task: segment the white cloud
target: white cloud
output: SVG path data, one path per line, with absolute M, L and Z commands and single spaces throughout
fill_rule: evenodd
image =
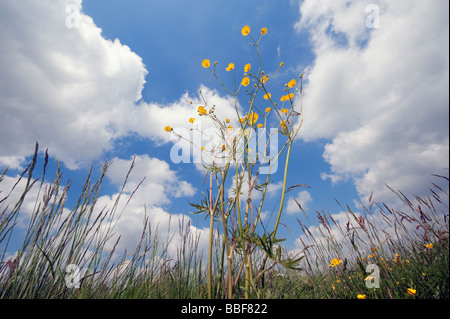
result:
M 304 190 L 305 191 L 300 191 L 295 197 L 291 196 L 289 197 L 286 208 L 286 212 L 288 215 L 292 215 L 300 212 L 300 209 L 295 201 L 296 200 L 301 206 L 304 211 L 308 211 L 308 204 L 313 201 L 313 199 L 311 195 L 308 191 Z
M 334 182 L 351 177 L 355 182 L 359 195 L 365 199 L 373 190 L 376 200 L 392 200 L 394 195 L 383 184 L 388 184 L 394 188 L 421 194 L 428 188 L 431 173 L 449 174 L 442 170 L 448 168 L 449 154 L 448 62 L 449 50 L 448 1 L 324 1 L 304 0 L 300 8 L 301 18 L 295 27 L 300 31 L 309 31 L 316 59 L 306 73 L 307 80 L 304 86 L 304 122 L 301 137 L 308 141 L 324 138 L 331 140 L 325 147 L 324 158 L 331 166 L 331 173 L 322 173 L 323 178 L 330 177 Z M 365 24 L 367 16 L 366 7 L 370 2 L 380 7 L 380 29 L 368 29 Z
M 132 193 L 140 183 L 139 189 L 134 196 L 145 205 L 158 205 L 170 203 L 170 198 L 189 197 L 194 195 L 196 191 L 196 187 L 185 181 L 179 180 L 175 171 L 170 169 L 169 163 L 156 158 L 152 158 L 146 155 L 135 156 L 134 166 L 128 178 L 124 191 L 128 193 Z M 130 167 L 132 163 L 132 159 L 128 160 L 114 158 L 108 170 L 106 175 L 116 186 L 120 187 L 123 183 Z
M 30 154 L 33 150 L 33 144 L 38 140 L 45 147 L 49 146 L 49 154 L 57 154 L 70 168 L 76 168 L 80 162 L 88 162 L 112 147 L 114 138 L 124 134 L 121 120 L 131 107 L 133 102 L 139 100 L 147 72 L 140 58 L 117 39 L 113 41 L 104 39 L 99 28 L 94 23 L 91 18 L 81 13 L 79 28 L 68 28 L 65 22 L 67 16 L 66 5 L 70 3 L 81 4 L 81 1 L 68 1 L 40 1 L 1 2 L 0 39 L 2 43 L 0 58 L 1 77 L 0 96 L 0 103 L 2 114 L 0 125 L 2 165 Z

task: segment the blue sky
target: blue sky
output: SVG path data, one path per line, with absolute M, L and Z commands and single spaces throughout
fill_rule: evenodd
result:
M 273 1 L 181 1 L 65 0 L 55 4 L 50 1 L 0 1 L 0 70 L 0 136 L 0 168 L 10 167 L 7 176 L 0 186 L 5 192 L 32 157 L 34 142 L 39 141 L 41 150 L 49 149 L 50 161 L 49 174 L 56 169 L 56 157 L 62 161 L 65 179 L 73 181 L 68 207 L 75 200 L 92 164 L 97 175 L 105 158 L 115 161 L 102 189 L 102 203 L 111 203 L 120 186 L 133 155 L 138 155 L 138 164 L 130 184 L 147 177 L 129 212 L 118 225 L 118 232 L 124 232 L 123 246 L 135 245 L 144 205 L 149 207 L 154 223 L 166 224 L 169 211 L 176 215 L 190 212 L 189 202 L 201 201 L 203 173 L 192 164 L 174 164 L 169 156 L 173 143 L 163 130 L 163 126 L 188 127 L 187 118 L 194 115 L 200 102 L 199 89 L 221 108 L 224 116 L 231 110 L 229 97 L 209 71 L 200 66 L 204 58 L 219 62 L 220 77 L 230 84 L 232 77 L 223 69 L 233 61 L 240 71 L 248 61 L 256 66 L 256 51 L 241 34 L 242 26 L 249 25 L 254 35 L 263 27 L 269 29 L 260 46 L 264 71 L 274 72 L 281 61 L 286 64 L 271 84 L 274 89 L 305 73 L 303 105 L 305 122 L 294 144 L 287 185 L 308 184 L 311 189 L 298 189 L 288 194 L 282 221 L 294 234 L 280 228 L 280 236 L 288 236 L 291 248 L 296 237 L 302 235 L 296 219 L 304 219 L 303 214 L 293 209 L 291 197 L 296 197 L 306 209 L 313 222 L 316 210 L 339 214 L 343 212 L 334 199 L 358 211 L 373 191 L 375 200 L 400 205 L 385 184 L 409 194 L 425 195 L 433 179 L 432 174 L 448 175 L 449 146 L 448 49 L 448 2 L 443 0 L 424 1 L 339 1 L 335 0 Z M 65 9 L 72 4 L 79 9 L 80 28 L 69 28 L 66 23 L 71 11 Z M 367 22 L 373 12 L 367 10 L 368 4 L 375 4 L 379 11 L 380 25 L 374 28 Z M 275 194 L 268 199 L 265 211 L 276 210 L 278 198 Z M 190 216 L 198 229 L 206 227 L 201 218 Z M 281 180 L 280 169 L 272 178 L 276 186 Z M 241 95 L 238 102 L 244 107 L 248 101 Z M 30 213 L 24 208 L 25 219 Z

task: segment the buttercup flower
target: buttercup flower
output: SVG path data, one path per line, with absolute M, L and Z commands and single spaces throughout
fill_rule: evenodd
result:
M 281 108 L 281 112 L 285 114 L 289 113 L 288 112 L 288 109 L 283 108 L 282 110 Z
M 287 130 L 287 126 L 285 121 L 281 121 L 280 124 L 282 128 L 283 131 L 286 131 Z M 331 264 L 328 266 L 332 267 L 336 266 L 337 265 L 333 265 L 333 266 Z M 337 259 L 333 259 L 332 263 L 334 260 L 338 260 Z
M 264 75 L 261 79 L 261 81 L 263 84 L 267 82 L 268 80 L 268 75 Z
M 195 122 L 195 118 L 190 118 L 189 121 L 190 123 L 194 123 Z
M 416 289 L 408 288 L 407 291 L 408 294 L 413 296 L 416 295 L 417 291 Z
M 167 132 L 171 132 L 173 129 L 169 126 L 167 126 L 163 129 Z
M 358 294 L 357 297 L 357 299 L 366 299 L 366 295 Z
M 433 243 L 428 243 L 430 244 L 425 244 L 424 246 L 429 249 L 433 248 Z
M 293 79 L 286 85 L 290 88 L 293 88 L 296 84 L 296 80 L 294 79 Z
M 250 32 L 250 27 L 247 25 L 246 25 L 242 28 L 241 32 L 243 36 L 247 36 Z
M 263 127 L 263 123 L 262 125 L 261 123 L 257 125 L 257 128 L 262 128 Z
M 202 106 L 200 106 L 199 105 L 198 110 L 199 115 L 206 115 L 207 113 L 206 109 Z
M 251 64 L 249 63 L 245 65 L 244 70 L 245 73 L 249 72 L 251 68 Z
M 266 99 L 267 100 L 271 98 L 271 94 L 269 93 L 268 93 L 264 95 L 264 99 Z
M 251 112 L 253 113 L 249 114 L 248 118 L 251 125 L 253 125 L 257 122 L 259 115 L 256 113 Z
M 202 65 L 205 69 L 206 68 L 210 67 L 210 60 L 208 59 L 206 59 L 202 61 Z
M 226 119 L 226 123 L 230 123 L 230 121 L 227 117 Z
M 290 94 L 282 96 L 280 100 L 280 101 L 284 102 L 285 101 L 290 100 L 294 97 L 294 93 L 290 93 Z
M 266 113 L 269 113 L 271 110 L 270 106 L 269 108 L 268 106 L 265 110 Z
M 334 258 L 334 259 L 330 261 L 329 267 L 333 267 L 337 266 L 342 263 L 342 260 L 337 259 L 339 258 Z M 284 125 L 286 125 L 285 122 Z M 284 122 L 283 120 L 282 122 Z
M 250 81 L 249 77 L 244 77 L 241 82 L 241 85 L 245 86 L 244 87 L 249 85 Z
M 228 68 L 227 66 L 226 71 L 230 71 L 234 69 L 234 64 L 233 63 L 229 63 Z
M 261 30 L 261 35 L 265 35 L 267 32 L 267 28 L 265 27 L 264 26 Z
M 284 66 L 284 62 L 282 62 L 278 65 L 280 65 L 280 67 Z

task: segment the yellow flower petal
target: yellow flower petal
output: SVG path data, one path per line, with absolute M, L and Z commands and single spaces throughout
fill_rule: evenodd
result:
M 267 100 L 271 98 L 271 94 L 269 93 L 268 93 L 264 95 L 264 99 L 266 99 Z
M 408 288 L 407 291 L 408 294 L 413 296 L 416 295 L 417 291 L 416 289 Z
M 210 67 L 210 60 L 208 59 L 206 59 L 202 61 L 202 65 L 205 69 L 206 68 Z
M 190 123 L 194 123 L 195 122 L 195 118 L 190 118 L 189 121 Z
M 268 80 L 268 75 L 264 75 L 261 79 L 261 81 L 263 84 L 267 82 Z
M 198 110 L 199 115 L 206 115 L 207 113 L 206 109 L 202 106 L 200 106 L 199 105 Z
M 229 63 L 228 68 L 227 66 L 226 71 L 230 71 L 234 69 L 234 64 L 233 63 Z
M 242 28 L 241 32 L 243 36 L 247 36 L 250 32 L 250 27 L 247 25 L 246 25 Z
M 358 294 L 357 297 L 357 299 L 366 299 L 366 295 L 364 295 Z
M 167 132 L 171 132 L 173 129 L 169 126 L 167 126 L 163 129 Z
M 248 118 L 251 125 L 253 125 L 257 122 L 259 115 L 256 113 L 251 112 L 253 113 L 249 114 Z
M 249 72 L 251 68 L 251 64 L 249 63 L 245 65 L 244 70 L 245 73 Z
M 283 108 L 282 110 L 281 108 L 281 112 L 285 114 L 289 113 L 288 112 L 288 109 Z
M 264 26 L 261 30 L 261 35 L 265 35 L 267 32 L 267 28 L 265 27 Z
M 249 85 L 250 81 L 249 77 L 244 77 L 241 82 L 241 85 L 245 86 L 244 87 Z
M 296 84 L 296 80 L 294 79 L 290 80 L 290 82 L 286 85 L 290 88 L 293 88 Z
M 265 110 L 266 113 L 269 113 L 271 110 L 270 106 L 269 108 L 268 106 Z

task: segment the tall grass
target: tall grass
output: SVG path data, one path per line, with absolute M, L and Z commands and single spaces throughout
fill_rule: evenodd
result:
M 113 206 L 96 210 L 96 203 L 103 178 L 108 168 L 106 163 L 97 181 L 92 181 L 89 173 L 76 203 L 70 210 L 64 206 L 71 184 L 61 186 L 61 172 L 58 166 L 55 179 L 50 183 L 44 182 L 47 159 L 44 165 L 44 174 L 38 178 L 33 178 L 38 152 L 37 146 L 34 157 L 13 188 L 24 186 L 18 202 L 12 207 L 4 206 L 11 193 L 1 196 L 0 235 L 1 262 L 0 271 L 0 298 L 181 298 L 209 298 L 207 276 L 211 273 L 214 298 L 226 298 L 228 294 L 224 284 L 226 270 L 222 261 L 223 243 L 217 235 L 213 246 L 215 259 L 210 270 L 205 264 L 203 253 L 198 246 L 199 238 L 190 232 L 190 224 L 180 219 L 178 226 L 178 235 L 182 239 L 175 256 L 167 254 L 171 238 L 159 238 L 157 227 L 153 233 L 147 217 L 143 222 L 142 234 L 134 252 L 117 252 L 118 238 L 113 249 L 106 251 L 105 246 L 112 237 L 115 225 L 110 222 L 121 213 L 117 211 L 120 196 Z M 373 201 L 363 206 L 363 213 L 354 213 L 347 207 L 346 219 L 337 220 L 329 213 L 317 212 L 319 223 L 307 225 L 299 220 L 298 233 L 299 253 L 305 257 L 296 266 L 302 270 L 294 270 L 276 266 L 266 271 L 264 281 L 250 290 L 246 290 L 245 277 L 237 277 L 238 272 L 245 272 L 245 256 L 236 254 L 232 261 L 234 298 L 355 298 L 359 297 L 375 298 L 449 298 L 449 270 L 448 193 L 433 183 L 429 195 L 423 198 L 414 196 L 415 204 L 399 192 L 400 197 L 409 211 L 394 209 Z M 25 200 L 33 188 L 38 188 L 38 196 L 22 243 L 14 256 L 6 254 Z M 370 272 L 365 271 L 370 263 L 379 267 L 379 288 L 368 288 L 366 284 Z M 67 278 L 73 274 L 66 272 L 68 264 L 75 264 L 82 270 L 78 287 L 68 285 Z M 261 268 L 265 258 L 264 251 L 255 252 L 252 266 L 255 273 Z M 279 246 L 280 254 L 285 255 L 292 253 Z M 341 262 L 331 267 L 330 262 L 335 258 Z

